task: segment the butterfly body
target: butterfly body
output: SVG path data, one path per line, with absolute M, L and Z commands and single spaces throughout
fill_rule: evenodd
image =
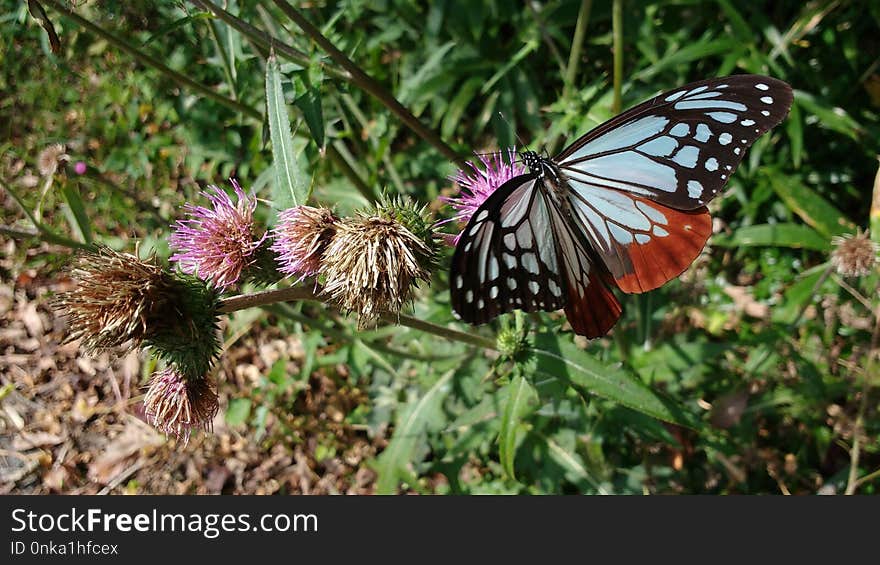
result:
M 782 81 L 756 75 L 736 75 L 689 84 L 644 102 L 582 136 L 551 160 L 529 150 L 519 155 L 529 172 L 501 184 L 472 215 L 457 244 L 451 267 L 451 295 L 453 309 L 463 320 L 480 325 L 509 310 L 548 311 L 563 309 L 575 332 L 588 337 L 602 336 L 618 321 L 622 308 L 611 290 L 614 285 L 625 293 L 642 293 L 658 287 L 683 272 L 699 254 L 711 232 L 711 219 L 705 205 L 721 191 L 752 142 L 786 116 L 792 100 L 791 88 Z

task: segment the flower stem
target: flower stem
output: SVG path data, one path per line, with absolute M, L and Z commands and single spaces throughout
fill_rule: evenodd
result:
M 457 152 L 444 142 L 438 134 L 426 126 L 406 108 L 389 92 L 378 82 L 367 74 L 341 51 L 337 48 L 313 25 L 291 5 L 284 0 L 274 0 L 275 4 L 307 35 L 324 50 L 333 60 L 350 74 L 350 80 L 355 84 L 376 98 L 400 119 L 420 137 L 437 149 L 452 161 L 460 164 L 465 161 Z
M 619 114 L 622 108 L 622 95 L 623 61 L 623 0 L 613 0 L 612 11 L 613 55 L 613 96 L 612 111 L 614 115 Z
M 582 0 L 579 12 L 564 79 L 564 91 L 563 96 L 567 98 L 573 89 L 580 61 L 584 38 L 591 11 L 592 0 Z
M 248 308 L 283 302 L 298 300 L 323 301 L 319 296 L 320 288 L 313 290 L 307 287 L 299 286 L 264 291 L 222 299 L 218 311 L 222 313 L 228 313 Z M 402 325 L 439 336 L 448 339 L 488 349 L 495 350 L 497 345 L 491 339 L 452 329 L 404 315 L 396 315 L 384 314 L 381 319 L 389 323 Z

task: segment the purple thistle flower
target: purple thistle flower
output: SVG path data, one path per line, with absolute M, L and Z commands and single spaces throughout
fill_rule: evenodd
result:
M 74 170 L 77 175 L 82 175 L 86 173 L 87 171 L 87 167 L 86 163 L 82 161 L 77 161 L 74 166 Z
M 277 254 L 276 259 L 280 266 L 279 271 L 290 276 L 299 276 L 300 279 L 318 274 L 325 249 L 336 232 L 337 219 L 329 209 L 301 205 L 282 211 L 279 215 L 279 222 L 273 231 L 274 244 L 269 248 Z
M 144 398 L 145 413 L 149 422 L 167 435 L 172 435 L 186 444 L 193 429 L 203 429 L 209 432 L 212 428 L 212 421 L 219 409 L 218 397 L 207 378 L 188 380 L 172 365 L 153 374 Z
M 457 211 L 453 217 L 442 222 L 458 221 L 463 228 L 476 211 L 495 190 L 510 179 L 528 172 L 526 168 L 516 162 L 516 148 L 510 148 L 505 152 L 499 151 L 486 155 L 477 155 L 482 164 L 482 168 L 472 162 L 467 163 L 471 170 L 461 169 L 449 178 L 460 186 L 460 192 L 458 196 L 452 197 L 441 197 L 439 198 Z M 460 233 L 454 237 L 453 244 L 457 243 Z
M 184 209 L 190 217 L 176 222 L 174 226 L 175 231 L 169 238 L 170 247 L 178 252 L 171 256 L 169 260 L 178 262 L 183 271 L 211 282 L 223 291 L 238 282 L 243 270 L 255 261 L 255 253 L 266 238 L 267 234 L 255 240 L 253 233 L 253 216 L 257 203 L 256 198 L 246 195 L 237 181 L 230 179 L 238 200 L 236 204 L 226 192 L 214 185 L 208 186 L 212 191 L 199 193 L 211 201 L 211 209 L 186 203 Z

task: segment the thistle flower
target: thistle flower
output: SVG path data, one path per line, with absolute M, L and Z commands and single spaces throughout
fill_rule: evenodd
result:
M 327 247 L 336 232 L 337 219 L 329 209 L 300 205 L 284 211 L 279 214 L 280 221 L 273 231 L 274 242 L 270 249 L 275 252 L 280 271 L 286 275 L 304 277 L 317 275 L 320 270 L 321 261 Z
M 453 197 L 440 197 L 440 199 L 450 205 L 456 212 L 452 218 L 441 223 L 452 221 L 458 221 L 463 227 L 476 211 L 495 190 L 510 179 L 527 172 L 525 167 L 515 162 L 516 152 L 514 148 L 510 148 L 505 152 L 500 151 L 486 155 L 478 155 L 482 168 L 472 162 L 467 163 L 469 169 L 461 169 L 449 178 L 460 186 L 460 195 Z M 460 234 L 455 237 L 453 244 L 458 242 Z
M 37 160 L 37 167 L 41 175 L 46 177 L 51 176 L 56 172 L 61 161 L 68 159 L 68 155 L 64 151 L 64 146 L 60 144 L 52 144 L 43 149 L 39 154 Z
M 175 436 L 178 440 L 182 439 L 187 444 L 193 429 L 202 429 L 208 431 L 212 430 L 212 421 L 219 408 L 218 397 L 207 378 L 187 379 L 174 366 L 170 366 L 152 375 L 144 399 L 144 406 L 148 421 L 154 426 L 166 434 Z
M 201 192 L 203 196 L 210 200 L 211 208 L 186 204 L 184 209 L 190 217 L 176 222 L 174 226 L 175 232 L 168 238 L 172 249 L 178 251 L 169 259 L 178 263 L 183 271 L 209 281 L 222 290 L 227 289 L 238 282 L 244 270 L 253 263 L 255 254 L 267 236 L 255 240 L 253 216 L 257 202 L 255 198 L 246 195 L 236 180 L 230 180 L 237 196 L 237 203 L 225 192 L 217 186 L 208 186 L 214 192 Z
M 155 320 L 163 318 L 169 301 L 178 294 L 174 278 L 156 263 L 155 256 L 145 262 L 130 254 L 117 252 L 105 246 L 101 246 L 95 251 L 85 252 L 79 255 L 72 274 L 79 282 L 73 290 L 60 294 L 54 304 L 66 313 L 71 330 L 65 341 L 81 339 L 86 350 L 92 352 L 100 349 L 118 346 L 130 340 L 136 343 L 142 341 Z
M 74 168 L 74 172 L 78 175 L 83 175 L 87 172 L 88 168 L 85 162 L 81 161 L 79 161 L 75 163 Z
M 343 220 L 337 224 L 337 231 L 324 253 L 324 271 L 326 282 L 324 289 L 344 310 L 357 312 L 361 327 L 373 321 L 382 313 L 399 314 L 402 307 L 409 299 L 413 285 L 419 280 L 429 280 L 430 268 L 436 258 L 436 245 L 433 228 L 424 215 L 425 209 L 418 210 L 409 202 L 397 201 L 378 204 L 376 212 L 359 214 L 353 218 Z
M 871 273 L 877 261 L 878 244 L 870 239 L 868 231 L 862 232 L 860 228 L 855 235 L 849 234 L 842 236 L 836 236 L 832 238 L 832 243 L 835 247 L 831 254 L 831 262 L 841 276 L 865 276 Z

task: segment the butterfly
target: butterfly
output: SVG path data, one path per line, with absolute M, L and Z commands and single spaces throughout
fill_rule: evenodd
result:
M 516 308 L 527 312 L 563 310 L 574 331 L 591 339 L 605 335 L 618 321 L 623 308 L 611 289 L 615 287 L 628 294 L 651 291 L 681 274 L 700 254 L 713 228 L 706 204 L 721 191 L 741 161 L 747 148 L 787 116 L 793 99 L 791 87 L 778 79 L 757 75 L 735 75 L 691 83 L 649 99 L 584 134 L 552 159 L 527 150 L 519 155 L 528 172 L 503 183 L 474 212 L 460 236 L 453 255 L 450 274 L 451 304 L 459 318 L 474 325 L 485 323 Z

